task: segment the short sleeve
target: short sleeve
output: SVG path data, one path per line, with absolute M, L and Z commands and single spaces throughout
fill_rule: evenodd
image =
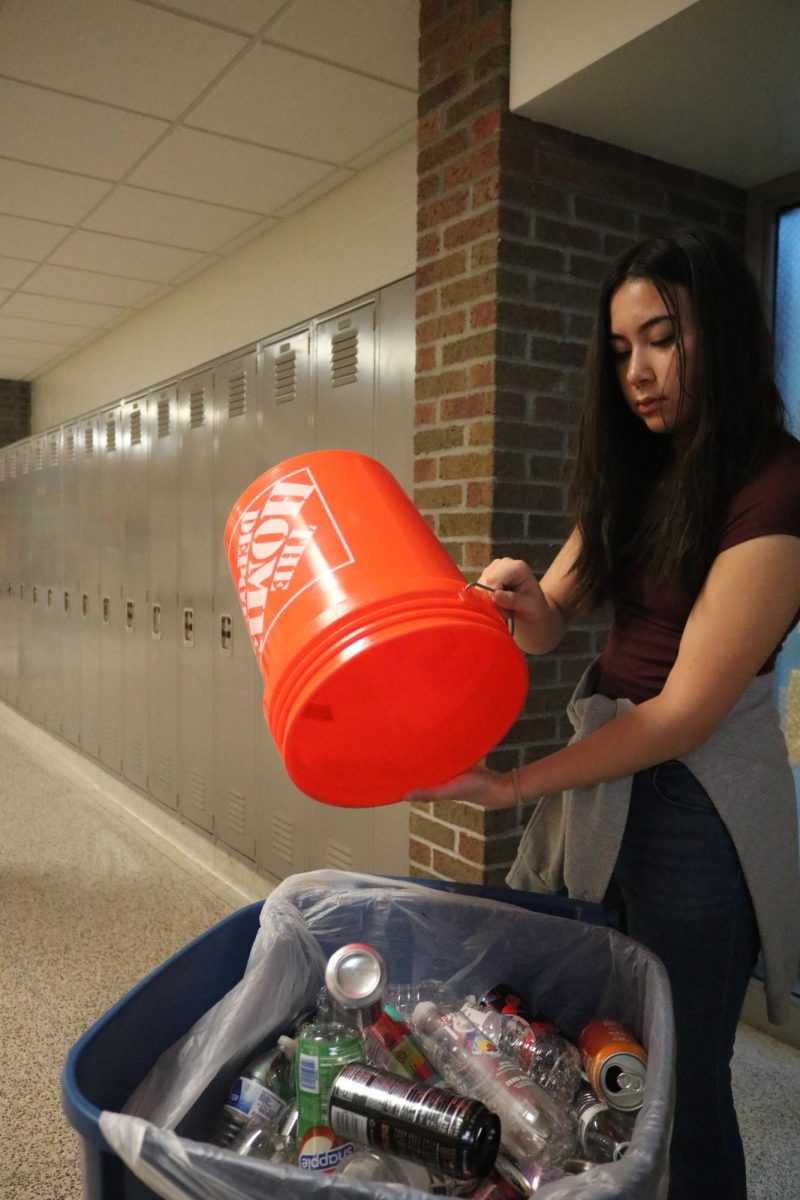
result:
M 782 534 L 800 537 L 800 443 L 786 433 L 781 438 L 777 448 L 757 474 L 742 487 L 730 506 L 719 546 L 719 552 L 751 539 L 767 535 Z

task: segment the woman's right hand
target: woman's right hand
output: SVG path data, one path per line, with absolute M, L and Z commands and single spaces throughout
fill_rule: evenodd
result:
M 523 650 L 533 653 L 547 653 L 557 644 L 564 632 L 564 622 L 557 606 L 549 602 L 537 579 L 524 561 L 507 558 L 500 558 L 492 561 L 480 574 L 479 583 L 493 590 L 492 597 L 495 604 L 504 614 L 512 612 L 515 616 L 515 639 Z

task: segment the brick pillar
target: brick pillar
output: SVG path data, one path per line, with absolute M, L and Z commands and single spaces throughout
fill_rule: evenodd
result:
M 743 238 L 745 193 L 725 183 L 514 115 L 508 109 L 510 0 L 421 0 L 418 138 L 417 369 L 415 432 L 415 502 L 465 575 L 473 580 L 488 561 L 501 555 L 524 558 L 538 574 L 546 568 L 569 529 L 567 489 L 584 363 L 600 279 L 610 261 L 637 237 L 692 220 Z M 440 803 L 411 810 L 410 873 L 484 883 L 501 882 L 513 857 L 520 832 L 510 812 L 488 813 L 472 805 Z M 598 620 L 572 629 L 554 655 L 530 660 L 531 688 L 525 711 L 502 745 L 489 756 L 489 764 L 503 770 L 545 754 L 568 740 L 565 706 L 575 682 L 602 645 L 605 624 Z
M 31 389 L 30 382 L 0 379 L 0 448 L 30 435 L 31 429 Z

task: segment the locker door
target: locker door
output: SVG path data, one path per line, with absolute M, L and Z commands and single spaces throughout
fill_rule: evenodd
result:
M 251 860 L 255 857 L 256 828 L 255 741 L 260 695 L 259 674 L 223 545 L 225 523 L 236 499 L 258 474 L 258 444 L 260 430 L 257 382 L 257 358 L 255 352 L 224 363 L 214 373 L 214 421 L 215 435 L 213 543 L 215 570 L 214 587 L 214 647 L 213 654 L 214 740 L 213 805 L 217 817 L 216 833 L 220 840 Z
M 78 462 L 80 425 L 75 424 L 63 427 L 62 477 L 62 560 L 63 564 L 62 587 L 56 623 L 60 630 L 61 656 L 61 696 L 62 736 L 73 745 L 80 746 L 81 713 L 80 702 L 80 615 L 79 584 L 80 572 L 79 473 Z
M 21 707 L 20 678 L 20 648 L 22 632 L 22 602 L 20 598 L 20 591 L 22 576 L 22 545 L 23 541 L 21 487 L 21 447 L 12 447 L 6 451 L 6 472 L 11 516 L 10 531 L 10 567 L 6 589 L 6 618 L 8 622 L 9 652 L 7 691 L 7 701 L 15 707 Z
M 371 455 L 375 454 L 375 301 L 367 303 L 317 323 L 315 329 L 316 352 L 314 357 L 316 402 L 316 448 L 343 448 Z
M 149 625 L 147 609 L 149 573 L 149 519 L 147 461 L 146 396 L 123 402 L 121 415 L 123 487 L 122 638 L 122 669 L 124 702 L 123 773 L 126 779 L 143 790 L 148 788 L 148 671 Z
M 61 618 L 63 523 L 62 490 L 62 434 L 59 428 L 48 433 L 45 464 L 46 526 L 45 530 L 47 575 L 45 586 L 43 614 L 46 628 L 45 720 L 48 728 L 59 735 L 62 731 L 62 667 Z
M 46 707 L 45 698 L 48 667 L 46 614 L 44 608 L 44 599 L 49 566 L 47 559 L 47 504 L 45 470 L 46 452 L 46 436 L 40 435 L 33 439 L 29 478 L 31 570 L 30 591 L 30 621 L 25 649 L 28 704 L 28 715 L 39 724 L 45 725 Z
M 7 478 L 7 453 L 5 449 L 0 449 L 0 700 L 8 700 L 10 670 L 11 666 L 10 612 L 11 604 L 10 590 L 11 584 L 13 531 L 10 498 L 10 482 Z
M 315 350 L 313 366 L 316 398 L 316 449 L 347 449 L 375 456 L 375 301 L 370 301 L 315 323 Z M 372 870 L 376 851 L 376 810 L 344 810 L 316 803 L 309 847 L 311 868 L 328 867 L 344 870 Z
M 101 526 L 98 518 L 100 494 L 99 439 L 99 421 L 95 415 L 81 420 L 78 444 L 80 555 L 80 570 L 78 603 L 80 638 L 80 689 L 81 723 L 80 743 L 82 751 L 95 758 L 100 758 L 100 560 Z
M 149 575 L 150 583 L 147 619 L 149 646 L 149 788 L 151 796 L 169 808 L 177 809 L 178 797 L 178 498 L 178 451 L 177 388 L 173 386 L 151 392 L 147 412 L 149 481 L 148 513 Z
M 123 623 L 122 598 L 122 453 L 120 429 L 120 407 L 116 406 L 101 414 L 99 426 L 100 440 L 100 523 L 101 529 L 100 564 L 101 726 L 101 761 L 115 772 L 122 772 L 123 727 L 122 684 L 122 645 Z
M 212 591 L 216 548 L 213 544 L 213 372 L 207 371 L 181 381 L 177 390 L 180 438 L 179 477 L 179 692 L 178 717 L 179 775 L 179 809 L 186 818 L 210 833 L 214 828 L 213 791 L 213 624 Z
M 318 805 L 298 790 L 289 779 L 265 722 L 259 699 L 256 740 L 258 780 L 257 865 L 279 879 L 309 867 L 309 831 Z M 310 371 L 310 330 L 304 329 L 267 344 L 263 349 L 261 360 L 264 398 L 263 469 L 294 455 L 313 449 L 313 412 Z

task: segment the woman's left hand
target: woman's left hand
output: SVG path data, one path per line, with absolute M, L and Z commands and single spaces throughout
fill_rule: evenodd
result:
M 443 800 L 471 802 L 486 808 L 502 808 L 515 806 L 514 790 L 510 776 L 498 773 L 485 766 L 476 765 L 446 783 L 407 794 L 403 799 L 408 802 L 425 803 Z

